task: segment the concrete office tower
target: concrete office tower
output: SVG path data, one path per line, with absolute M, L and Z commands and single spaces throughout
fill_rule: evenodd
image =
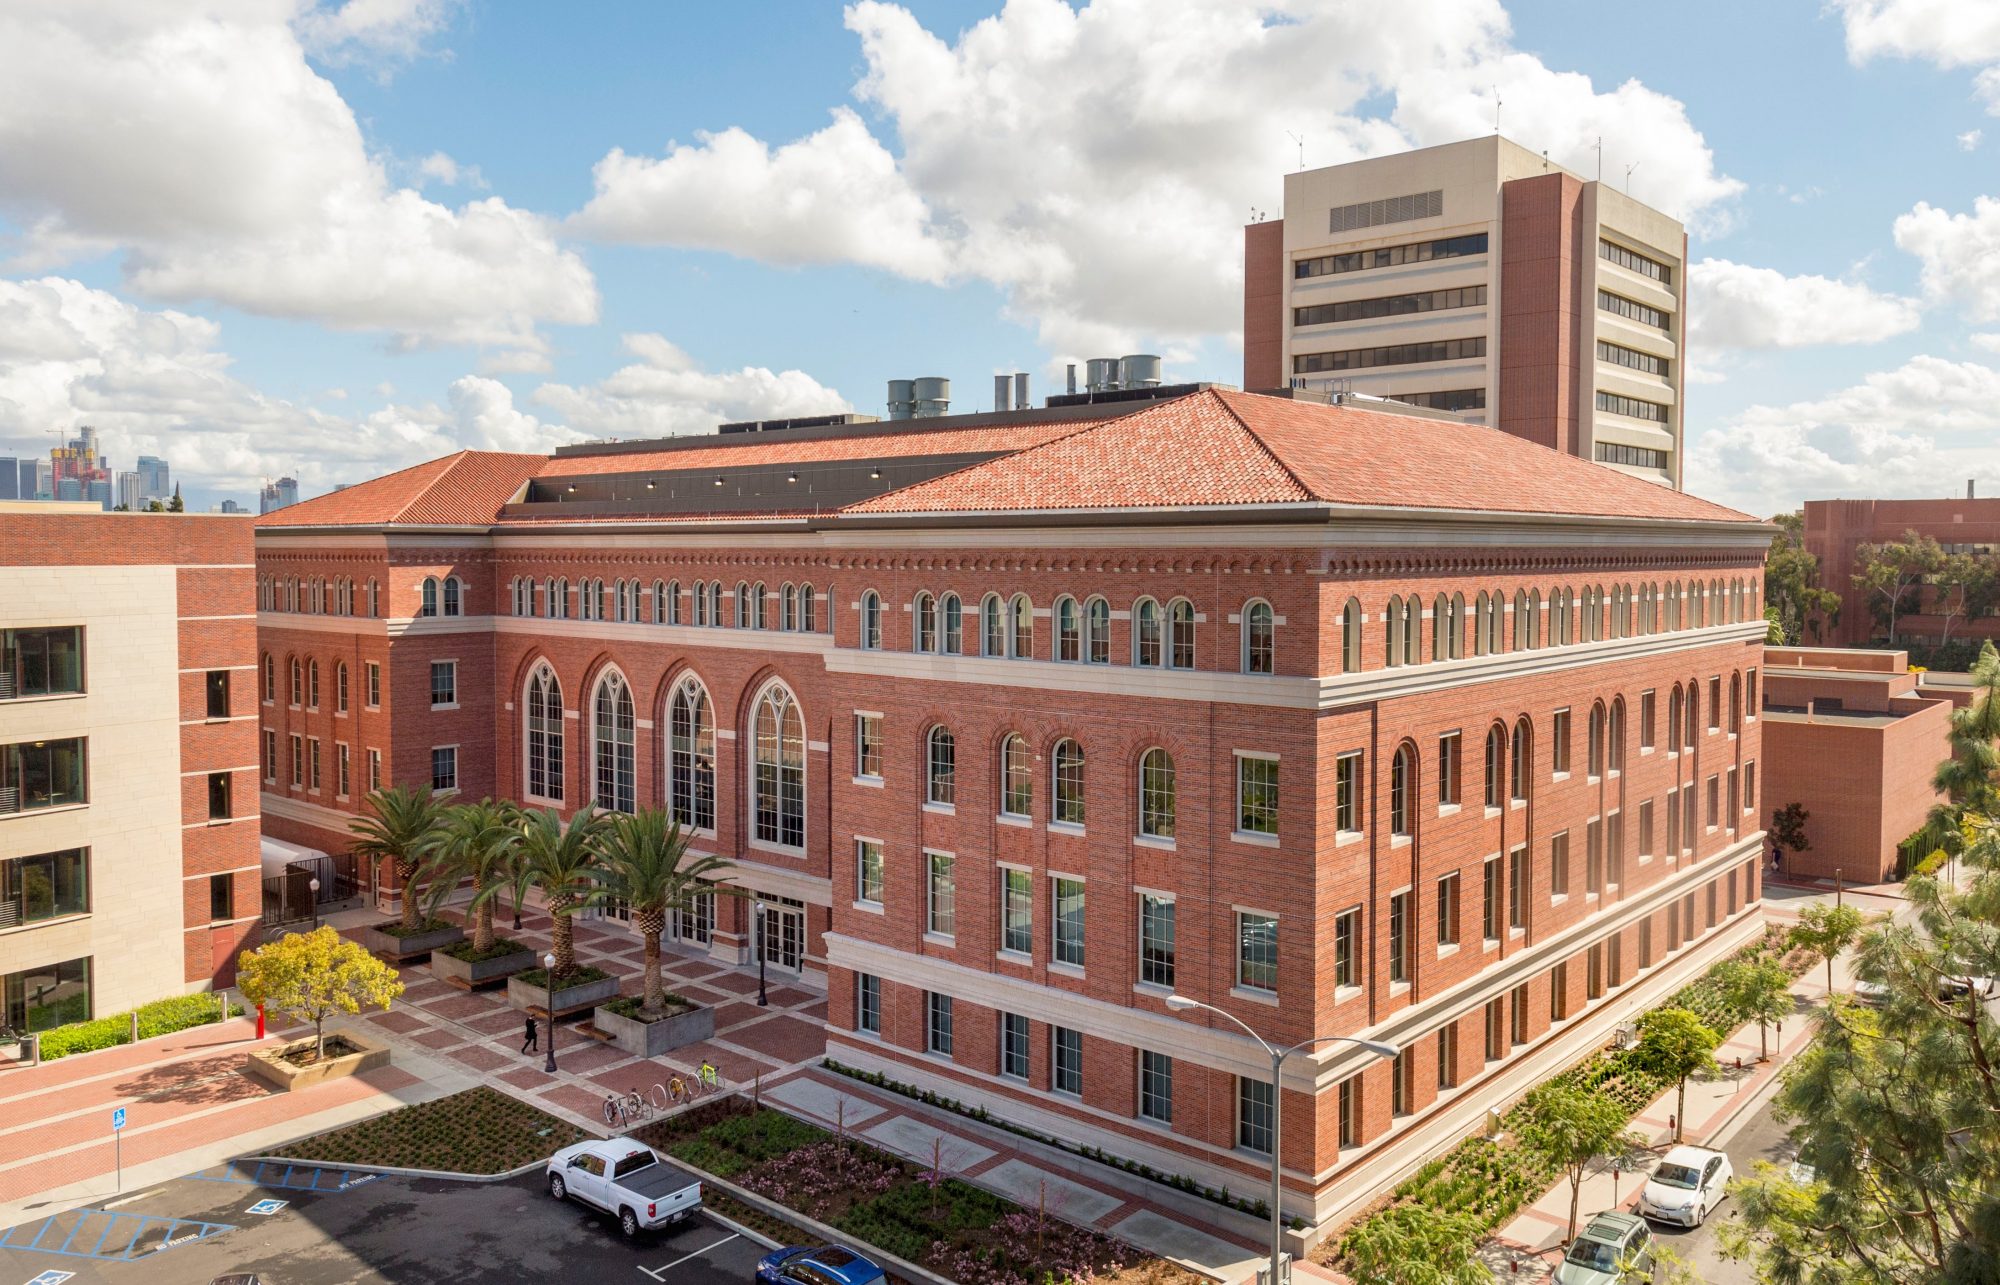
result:
M 1686 239 L 1683 225 L 1606 184 L 1582 178 L 1503 138 L 1491 136 L 1285 176 L 1283 217 L 1245 227 L 1244 385 L 1249 388 L 1345 389 L 1453 411 L 1539 443 L 1679 488 L 1683 473 L 1682 356 Z
M 10 500 L 19 498 L 19 460 L 13 457 L 0 457 L 0 500 Z
M 108 476 L 89 480 L 84 483 L 85 498 L 98 504 L 102 511 L 109 512 L 116 506 L 115 484 Z
M 144 507 L 141 474 L 135 471 L 125 471 L 117 474 L 117 502 L 129 511 L 138 511 Z
M 48 459 L 29 459 L 20 462 L 20 499 L 46 500 L 54 498 L 53 466 Z
M 240 519 L 100 513 L 95 506 L 0 503 L 0 1024 L 32 1031 L 231 981 L 234 955 L 253 934 L 260 912 L 251 527 Z
M 172 495 L 169 463 L 163 458 L 141 454 L 137 461 L 140 494 L 143 499 L 157 498 L 164 501 Z

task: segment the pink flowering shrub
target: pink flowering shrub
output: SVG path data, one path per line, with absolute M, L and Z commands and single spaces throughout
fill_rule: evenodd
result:
M 738 1178 L 745 1187 L 789 1206 L 816 1212 L 840 1194 L 852 1195 L 857 1201 L 884 1194 L 904 1176 L 902 1166 L 870 1148 L 856 1148 L 831 1139 L 805 1145 Z

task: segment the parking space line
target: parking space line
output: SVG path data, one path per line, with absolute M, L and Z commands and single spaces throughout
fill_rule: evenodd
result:
M 664 1274 L 683 1263 L 706 1254 L 739 1237 L 738 1233 L 733 1233 L 701 1249 L 688 1253 L 658 1269 L 651 1269 L 641 1266 L 637 1269 L 658 1281 L 664 1280 Z

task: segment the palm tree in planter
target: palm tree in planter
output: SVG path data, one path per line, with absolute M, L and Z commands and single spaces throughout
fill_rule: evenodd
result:
M 521 813 L 513 803 L 488 798 L 446 809 L 439 837 L 425 870 L 432 879 L 429 910 L 432 915 L 463 879 L 471 882 L 473 895 L 466 911 L 474 932 L 469 950 L 480 959 L 495 952 L 494 904 L 513 879 L 522 838 Z
M 566 826 L 554 809 L 528 810 L 522 818 L 519 860 L 541 892 L 552 919 L 552 952 L 555 958 L 554 977 L 560 979 L 576 972 L 572 916 L 579 910 L 603 900 L 603 890 L 597 878 L 600 862 L 598 843 L 607 826 L 606 817 L 587 806 L 574 813 Z
M 350 822 L 350 829 L 360 838 L 351 846 L 354 853 L 376 862 L 386 859 L 392 861 L 401 893 L 401 936 L 410 937 L 422 929 L 414 883 L 439 839 L 445 806 L 428 786 L 392 786 L 372 791 L 365 800 L 371 813 Z
M 633 923 L 643 939 L 643 1000 L 635 1017 L 642 1022 L 658 1021 L 670 1015 L 660 967 L 661 942 L 669 912 L 686 908 L 692 897 L 711 890 L 702 885 L 731 869 L 731 862 L 713 855 L 689 856 L 687 836 L 663 809 L 648 809 L 637 813 L 612 817 L 598 842 L 602 865 L 596 876 L 603 897 L 628 903 Z M 733 887 L 714 891 L 734 895 Z

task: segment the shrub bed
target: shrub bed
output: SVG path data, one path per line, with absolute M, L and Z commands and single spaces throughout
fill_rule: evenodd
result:
M 1163 1285 L 1194 1285 L 1202 1279 L 1176 1265 L 1147 1256 L 1118 1240 L 1017 1205 L 963 1181 L 932 1172 L 849 1137 L 842 1137 L 774 1110 L 755 1108 L 741 1098 L 731 1098 L 637 1130 L 634 1136 L 682 1162 L 710 1172 L 881 1249 L 967 1285 L 1041 1285 L 1045 1280 L 1159 1282 Z
M 52 1060 L 72 1054 L 99 1050 L 129 1043 L 131 1031 L 131 1010 L 102 1018 L 55 1027 L 41 1032 L 41 1049 L 43 1060 Z M 140 1007 L 138 1029 L 141 1040 L 221 1021 L 221 1002 L 212 991 L 164 999 Z M 240 1015 L 245 1011 L 240 1003 L 230 1003 L 230 1015 Z
M 607 978 L 610 974 L 600 969 L 589 966 L 581 966 L 563 975 L 558 992 Z M 548 973 L 545 968 L 536 968 L 514 974 L 513 980 L 538 989 L 546 989 Z
M 296 1142 L 268 1154 L 289 1159 L 411 1168 L 480 1175 L 499 1174 L 548 1157 L 552 1152 L 593 1135 L 510 1096 L 483 1086 L 393 1112 Z
M 430 933 L 458 929 L 459 925 L 453 921 L 441 918 L 427 918 L 420 921 L 416 928 L 406 929 L 401 920 L 391 920 L 371 925 L 374 930 L 386 936 L 399 939 L 412 936 L 418 936 Z
M 623 996 L 599 1006 L 621 1016 L 637 1021 L 648 1020 L 640 1015 L 644 1004 L 643 996 Z M 672 992 L 667 992 L 664 997 L 665 1007 L 662 1011 L 667 1017 L 696 1007 L 695 1002 Z
M 479 963 L 531 951 L 531 947 L 505 938 L 497 937 L 492 946 L 485 950 L 476 949 L 470 938 L 445 948 L 440 952 L 467 963 Z

